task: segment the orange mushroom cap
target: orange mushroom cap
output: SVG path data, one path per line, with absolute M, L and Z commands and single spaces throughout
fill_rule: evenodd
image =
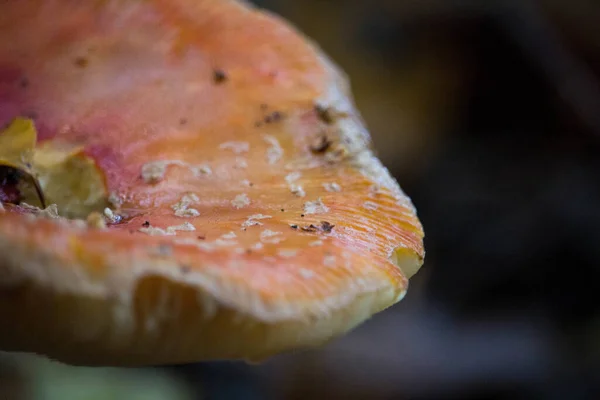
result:
M 73 148 L 93 162 L 104 183 L 107 208 L 101 224 L 84 224 L 85 215 L 49 218 L 31 217 L 31 207 L 4 202 L 0 215 L 0 350 L 37 352 L 68 363 L 88 365 L 136 365 L 190 362 L 207 359 L 262 359 L 276 353 L 317 345 L 345 332 L 404 297 L 409 279 L 423 262 L 423 232 L 412 204 L 369 148 L 369 135 L 353 105 L 345 78 L 317 48 L 278 18 L 231 0 L 88 0 L 21 0 L 0 3 L 0 126 L 7 126 L 17 118 L 32 117 L 37 131 L 37 148 L 57 145 Z

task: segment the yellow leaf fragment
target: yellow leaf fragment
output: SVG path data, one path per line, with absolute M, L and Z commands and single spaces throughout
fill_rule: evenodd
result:
M 4 129 L 0 131 L 0 167 L 4 167 L 4 170 L 11 169 L 17 172 L 15 175 L 19 192 L 28 200 L 45 208 L 45 198 L 32 168 L 32 160 L 37 139 L 37 133 L 33 121 L 23 118 L 16 118 Z
M 0 165 L 17 171 L 19 183 L 19 203 L 27 203 L 44 208 L 46 203 L 56 204 L 58 213 L 68 218 L 85 219 L 90 213 L 104 210 L 108 205 L 108 195 L 103 174 L 93 159 L 85 154 L 83 147 L 54 141 L 48 141 L 36 146 L 37 134 L 33 121 L 23 118 L 16 118 L 8 127 L 0 132 Z M 0 191 L 2 183 L 0 179 Z
M 43 192 L 48 202 L 58 204 L 59 214 L 69 218 L 76 218 L 85 219 L 91 212 L 100 212 L 109 206 L 108 195 L 103 174 L 96 164 L 94 160 L 85 154 L 82 147 L 52 142 L 46 142 L 36 148 L 33 159 L 33 165 L 36 172 Z

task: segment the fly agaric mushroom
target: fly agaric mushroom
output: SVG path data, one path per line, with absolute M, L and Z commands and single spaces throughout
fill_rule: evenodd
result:
M 368 147 L 370 139 L 352 102 L 345 78 L 319 50 L 280 19 L 233 0 L 74 1 L 62 0 L 1 2 L 0 8 L 0 138 L 19 137 L 23 145 L 0 149 L 0 171 L 12 170 L 12 179 L 0 179 L 0 350 L 35 352 L 68 363 L 84 365 L 134 365 L 179 363 L 210 359 L 262 359 L 277 353 L 322 344 L 400 300 L 406 293 L 408 280 L 423 263 L 423 232 L 410 201 Z M 19 189 L 26 178 L 40 187 L 48 207 L 37 193 Z

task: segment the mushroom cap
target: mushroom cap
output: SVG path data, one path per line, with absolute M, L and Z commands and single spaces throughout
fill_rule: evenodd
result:
M 34 119 L 40 145 L 57 142 L 82 148 L 102 173 L 111 207 L 107 227 L 94 227 L 63 218 L 35 218 L 5 204 L 0 217 L 0 350 L 35 352 L 68 363 L 82 365 L 138 365 L 180 363 L 211 359 L 260 360 L 278 353 L 323 344 L 400 300 L 406 294 L 408 279 L 423 264 L 423 230 L 410 201 L 369 148 L 369 136 L 351 98 L 345 77 L 313 44 L 279 18 L 239 2 L 227 0 L 88 0 L 26 0 L 0 3 L 0 127 L 27 115 Z

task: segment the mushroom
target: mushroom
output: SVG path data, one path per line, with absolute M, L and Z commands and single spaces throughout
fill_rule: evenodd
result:
M 16 121 L 28 121 L 27 137 L 34 137 L 31 171 L 45 195 L 48 209 L 27 198 L 1 200 L 0 216 L 0 350 L 33 352 L 75 365 L 142 365 L 180 363 L 211 359 L 261 360 L 278 353 L 320 345 L 349 330 L 404 297 L 409 279 L 423 263 L 423 231 L 412 204 L 370 149 L 369 134 L 353 104 L 345 77 L 315 46 L 277 17 L 232 0 L 107 1 L 25 0 L 0 3 L 0 128 L 1 138 Z M 0 180 L 0 193 L 8 187 Z

